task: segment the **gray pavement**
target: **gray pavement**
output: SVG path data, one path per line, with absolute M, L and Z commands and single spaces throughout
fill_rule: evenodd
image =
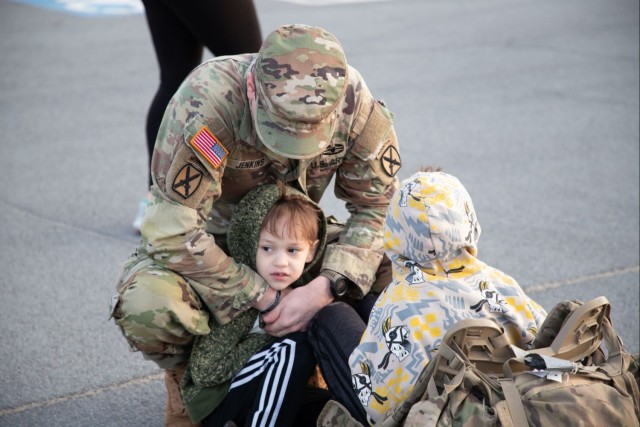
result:
M 605 296 L 611 300 L 614 323 L 630 351 L 639 352 L 639 13 L 637 0 L 404 0 L 310 6 L 271 0 L 256 0 L 264 35 L 279 24 L 298 22 L 324 26 L 342 41 L 349 61 L 361 71 L 372 91 L 394 111 L 404 165 L 399 178 L 405 178 L 422 165 L 437 165 L 458 176 L 472 194 L 482 230 L 479 258 L 513 275 L 531 296 L 548 309 L 557 301 Z M 143 15 L 86 17 L 0 0 L 0 249 L 0 426 L 162 426 L 165 394 L 160 370 L 130 351 L 114 324 L 106 319 L 119 267 L 139 240 L 130 227 L 145 186 L 144 120 L 159 74 Z M 344 208 L 329 194 L 322 206 L 343 216 Z

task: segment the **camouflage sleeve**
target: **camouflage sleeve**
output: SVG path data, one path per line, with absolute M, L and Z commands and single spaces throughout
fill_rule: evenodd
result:
M 158 136 L 152 164 L 152 199 L 148 206 L 141 230 L 144 250 L 158 265 L 176 272 L 186 278 L 220 324 L 225 324 L 249 307 L 251 303 L 261 298 L 267 286 L 263 279 L 247 266 L 237 263 L 218 246 L 213 236 L 205 228 L 205 223 L 213 214 L 213 206 L 221 193 L 221 181 L 225 166 L 224 151 L 216 165 L 192 147 L 192 141 L 199 132 L 204 132 L 216 139 L 220 145 L 229 145 L 233 138 L 233 129 L 227 124 L 233 121 L 233 109 L 223 101 L 243 99 L 240 92 L 243 83 L 234 80 L 235 75 L 227 70 L 223 73 L 215 67 L 225 67 L 226 61 L 220 61 L 221 65 L 210 63 L 199 67 L 188 77 L 171 101 L 166 111 Z M 238 87 L 237 93 L 232 91 L 232 87 Z
M 359 298 L 368 293 L 375 279 L 376 272 L 382 259 L 383 245 L 382 233 L 386 211 L 391 197 L 399 185 L 395 175 L 400 167 L 397 138 L 392 124 L 392 115 L 381 102 L 371 99 L 363 104 L 360 116 L 365 118 L 364 126 L 357 136 L 337 173 L 335 193 L 338 198 L 345 201 L 350 216 L 338 242 L 327 247 L 322 269 L 329 269 L 340 272 L 356 284 L 356 289 L 350 290 L 352 296 Z M 362 91 L 370 98 L 368 91 L 365 86 Z

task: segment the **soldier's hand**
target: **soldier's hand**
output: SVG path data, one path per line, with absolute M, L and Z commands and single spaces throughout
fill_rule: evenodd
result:
M 264 329 L 271 335 L 280 337 L 293 332 L 306 330 L 307 325 L 319 310 L 333 301 L 333 298 L 329 290 L 329 282 L 327 278 L 320 276 L 303 286 L 292 290 L 287 294 L 283 296 L 279 305 L 271 312 L 263 316 L 262 318 L 266 325 Z

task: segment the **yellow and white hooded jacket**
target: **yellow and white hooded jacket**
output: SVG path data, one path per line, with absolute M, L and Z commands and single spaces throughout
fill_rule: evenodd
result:
M 513 345 L 527 349 L 546 316 L 544 309 L 528 297 L 513 278 L 477 259 L 477 243 L 481 231 L 470 196 L 457 178 L 442 172 L 419 172 L 404 181 L 394 196 L 388 209 L 384 229 L 384 248 L 393 265 L 393 281 L 380 296 L 371 313 L 367 327 L 359 345 L 349 357 L 353 386 L 373 425 L 384 417 L 385 413 L 404 400 L 411 391 L 421 371 L 434 355 L 447 329 L 461 319 L 476 318 L 493 318 L 507 331 Z

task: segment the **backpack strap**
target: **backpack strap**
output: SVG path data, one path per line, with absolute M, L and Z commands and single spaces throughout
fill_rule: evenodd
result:
M 504 394 L 506 403 L 508 408 L 511 419 L 511 425 L 522 427 L 529 425 L 527 419 L 523 404 L 521 399 L 521 395 L 516 386 L 513 378 L 499 378 L 498 380 Z
M 604 335 L 603 324 L 605 318 L 609 318 L 610 304 L 606 297 L 600 296 L 589 301 L 577 307 L 567 316 L 550 345 L 546 347 L 529 350 L 528 353 L 537 353 L 541 355 L 550 356 L 574 362 L 581 360 L 590 355 L 600 346 Z
M 634 397 L 636 413 L 640 418 L 640 390 L 637 364 L 640 359 L 639 355 L 633 356 L 625 351 L 620 338 L 615 331 L 609 317 L 606 317 L 603 322 L 604 339 L 608 352 L 606 361 L 597 366 L 598 371 L 606 373 L 613 381 L 619 389 L 624 390 Z
M 613 377 L 619 375 L 623 370 L 623 363 L 622 346 L 620 339 L 615 331 L 608 315 L 603 321 L 602 325 L 604 340 L 608 351 L 606 363 L 601 365 L 607 373 Z
M 440 395 L 438 388 L 439 387 L 448 393 L 449 391 L 458 387 L 462 381 L 466 367 L 469 362 L 457 345 L 455 341 L 451 341 L 451 347 L 444 342 L 440 344 L 437 356 L 429 362 L 427 366 L 432 365 L 431 375 L 426 386 L 425 396 L 430 399 L 434 399 Z
M 486 318 L 478 319 L 464 319 L 459 321 L 447 330 L 442 342 L 452 347 L 454 342 L 460 350 L 459 354 L 464 354 L 470 363 L 474 365 L 482 372 L 489 375 L 502 375 L 503 370 L 502 366 L 504 362 L 516 356 L 505 331 L 494 320 Z

